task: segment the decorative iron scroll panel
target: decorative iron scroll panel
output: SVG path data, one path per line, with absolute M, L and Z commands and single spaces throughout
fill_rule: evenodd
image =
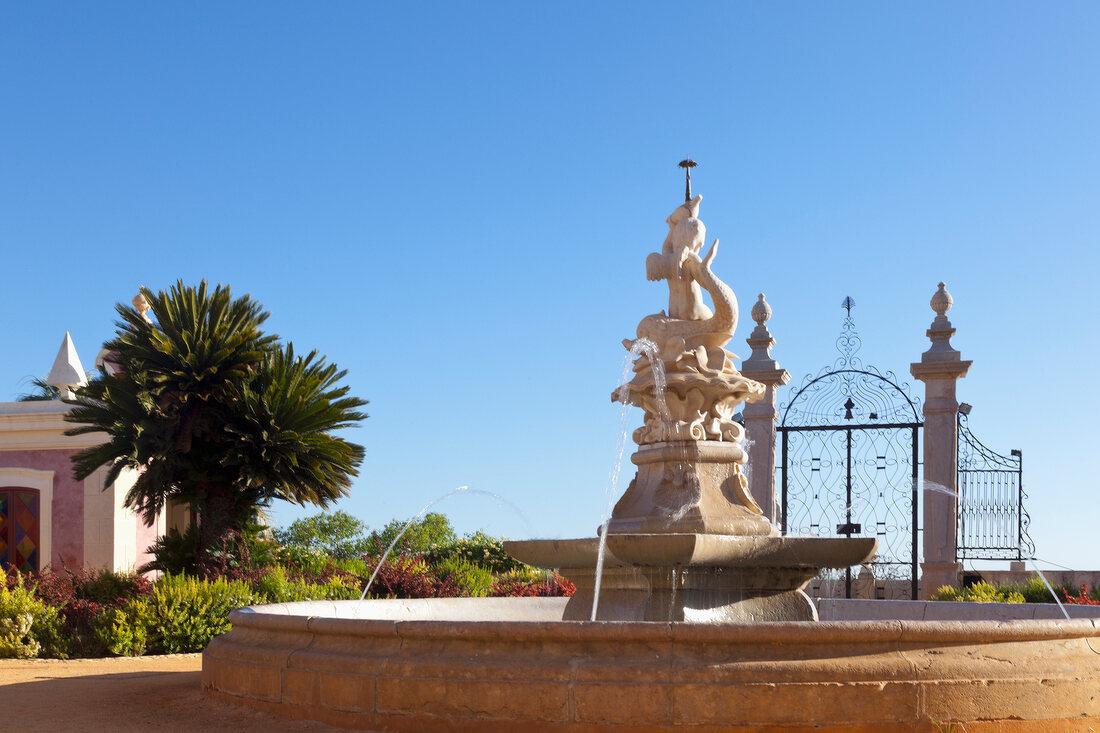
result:
M 966 416 L 960 413 L 958 417 L 958 464 L 959 516 L 957 546 L 957 560 L 1022 560 L 1034 556 L 1034 544 L 1028 533 L 1030 519 L 1024 507 L 1025 492 L 1022 487 L 1022 453 L 1015 449 L 1008 457 L 993 451 L 980 442 L 969 429 Z
M 880 543 L 873 566 L 877 580 L 908 580 L 904 585 L 888 583 L 882 585 L 884 595 L 916 599 L 917 559 L 917 499 L 919 423 L 819 428 L 795 427 L 780 428 L 782 472 L 782 530 L 785 535 L 876 537 Z M 851 595 L 851 569 L 846 572 L 847 595 Z
M 851 298 L 844 299 L 848 313 L 836 345 L 840 354 L 832 366 L 806 379 L 780 411 L 778 434 L 782 532 L 789 535 L 849 536 L 877 537 L 879 545 L 874 565 L 876 592 L 883 597 L 918 598 L 918 492 L 921 416 L 919 404 L 893 373 L 865 367 L 856 355 L 862 345 L 851 318 Z M 852 568 L 844 571 L 846 595 L 852 595 Z

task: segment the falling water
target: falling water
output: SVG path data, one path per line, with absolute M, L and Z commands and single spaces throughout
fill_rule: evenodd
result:
M 638 338 L 632 345 L 625 359 L 620 382 L 618 397 L 623 406 L 620 418 L 620 433 L 615 460 L 612 466 L 606 499 L 605 518 L 599 528 L 599 541 L 595 574 L 591 620 L 596 620 L 604 559 L 606 551 L 606 537 L 614 499 L 618 494 L 618 486 L 628 433 L 627 419 L 629 412 L 629 375 L 635 360 L 644 354 L 649 360 L 653 376 L 655 396 L 662 424 L 669 425 L 671 420 L 665 397 L 666 382 L 663 363 L 660 358 L 658 349 L 655 343 L 645 338 Z
M 1045 586 L 1066 619 L 1071 619 L 1070 615 L 1050 583 L 1037 565 L 1037 557 L 1024 555 L 1025 549 L 1022 543 L 1018 549 L 1021 559 L 1030 566 Z M 923 481 L 923 491 L 943 494 L 954 498 L 958 501 L 962 501 L 959 493 L 951 490 L 944 486 L 933 482 Z
M 1070 621 L 1070 615 L 1051 585 L 1037 565 L 1035 556 L 1028 557 L 1023 554 L 1024 550 L 1023 544 L 1019 547 L 1020 555 L 1026 562 L 1030 563 L 1031 567 L 1036 573 L 1048 590 L 1066 619 Z
M 413 524 L 424 516 L 430 509 L 444 500 L 459 493 L 487 496 L 501 504 L 509 507 L 518 515 L 528 534 L 531 534 L 531 527 L 529 522 L 515 504 L 492 492 L 476 489 L 463 485 L 438 497 L 426 505 L 403 526 L 401 530 L 387 548 L 379 560 L 359 599 L 364 600 L 370 588 L 389 555 L 405 533 Z

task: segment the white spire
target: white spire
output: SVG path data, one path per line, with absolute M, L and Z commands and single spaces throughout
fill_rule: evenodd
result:
M 51 369 L 45 381 L 49 385 L 59 388 L 62 397 L 71 397 L 74 389 L 87 383 L 85 373 L 69 332 L 66 332 L 65 336 Z

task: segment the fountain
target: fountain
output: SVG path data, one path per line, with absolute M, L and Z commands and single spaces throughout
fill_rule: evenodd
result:
M 689 198 L 666 219 L 669 229 L 660 251 L 646 258 L 647 278 L 668 282 L 669 311 L 647 316 L 638 324 L 637 337 L 655 345 L 656 359 L 644 354 L 636 359 L 633 379 L 613 392 L 612 399 L 636 405 L 644 411 L 644 424 L 633 435 L 640 448 L 631 458 L 639 469 L 600 535 L 608 547 L 602 563 L 598 562 L 600 539 L 510 541 L 504 545 L 509 553 L 532 566 L 558 569 L 578 587 L 564 612 L 564 620 L 586 620 L 595 604 L 598 620 L 633 621 L 733 622 L 817 620 L 815 607 L 801 589 L 825 567 L 844 568 L 870 560 L 877 544 L 873 538 L 782 538 L 749 493 L 742 467 L 748 458 L 742 447 L 744 428 L 732 418 L 741 402 L 762 398 L 766 387 L 741 375 L 733 364 L 736 357 L 725 349 L 738 323 L 736 295 L 710 268 L 718 252 L 718 240 L 700 257 L 707 231 L 698 216 L 702 196 L 693 197 Z M 712 297 L 713 312 L 702 302 L 703 289 Z M 623 340 L 624 347 L 634 351 L 636 340 Z
M 883 600 L 862 608 L 863 620 L 833 620 L 849 612 L 834 602 L 823 615 L 801 589 L 821 570 L 866 562 L 876 550 L 873 538 L 781 538 L 747 489 L 742 426 L 732 418 L 738 404 L 762 397 L 765 387 L 739 374 L 726 348 L 738 321 L 736 298 L 712 270 L 718 241 L 701 257 L 705 231 L 689 184 L 685 203 L 673 210 L 663 247 L 645 260 L 648 279 L 668 282 L 669 312 L 645 317 L 626 347 L 641 356 L 633 363 L 634 377 L 611 396 L 644 409 L 644 423 L 635 433 L 637 474 L 594 539 L 509 541 L 505 548 L 523 562 L 559 570 L 578 587 L 573 598 L 500 598 L 299 602 L 242 609 L 232 614 L 233 630 L 213 640 L 203 655 L 203 686 L 207 694 L 281 714 L 355 728 L 399 731 L 630 730 L 724 730 L 907 731 L 963 722 L 967 731 L 1083 730 L 1100 721 L 1100 631 L 1096 620 L 966 620 L 967 604 L 919 604 L 903 609 Z M 713 311 L 703 303 L 702 291 L 711 295 Z

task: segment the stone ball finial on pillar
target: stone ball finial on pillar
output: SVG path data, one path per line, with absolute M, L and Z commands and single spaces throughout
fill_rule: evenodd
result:
M 745 367 L 751 369 L 777 369 L 778 365 L 771 359 L 770 348 L 776 343 L 765 323 L 772 317 L 772 310 L 763 293 L 759 293 L 757 301 L 750 310 L 750 315 L 757 325 L 746 342 L 753 349 L 750 356 L 743 364 L 743 373 Z
M 960 352 L 951 345 L 950 340 L 955 330 L 946 315 L 953 305 L 953 298 L 941 281 L 929 304 L 937 315 L 926 333 L 931 342 L 930 348 L 922 354 L 921 361 L 911 364 L 910 373 L 925 384 L 924 404 L 923 477 L 926 486 L 939 486 L 945 490 L 926 493 L 923 499 L 923 553 L 921 587 L 922 598 L 927 599 L 939 587 L 945 585 L 958 586 L 962 568 L 957 556 L 958 503 L 955 493 L 958 489 L 957 430 L 957 380 L 966 376 L 972 362 L 961 358 Z
M 942 280 L 930 301 L 930 305 L 936 315 L 926 334 L 932 343 L 922 360 L 926 361 L 956 361 L 960 359 L 959 352 L 951 345 L 950 340 L 955 331 L 946 314 L 953 306 L 954 301 L 945 284 Z
M 758 325 L 762 326 L 772 317 L 772 310 L 770 306 L 767 302 L 763 293 L 758 294 L 758 301 L 753 306 L 750 312 L 751 317 Z
M 953 298 L 946 288 L 945 282 L 938 282 L 938 289 L 929 302 L 931 307 L 938 316 L 945 317 L 947 312 L 953 307 Z
M 777 401 L 776 390 L 790 380 L 789 372 L 781 368 L 769 351 L 776 342 L 766 325 L 773 313 L 762 292 L 749 313 L 757 325 L 746 342 L 753 349 L 750 357 L 742 362 L 741 373 L 766 385 L 765 399 L 745 405 L 742 412 L 749 441 L 749 464 L 758 468 L 752 471 L 750 477 L 750 490 L 764 511 L 769 521 L 776 525 L 780 520 L 775 487 L 775 472 L 762 467 L 774 466 L 776 449 L 775 428 L 777 416 Z

